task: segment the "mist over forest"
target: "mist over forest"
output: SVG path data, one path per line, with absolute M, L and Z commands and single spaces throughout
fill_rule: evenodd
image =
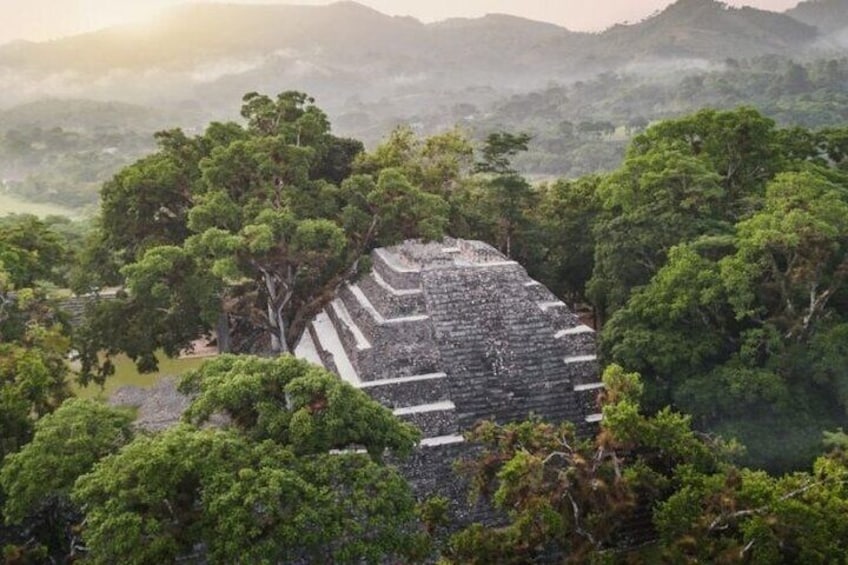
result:
M 716 1 L 680 1 L 639 23 L 614 26 L 601 33 L 578 33 L 550 24 L 499 15 L 424 24 L 411 18 L 389 17 L 351 1 L 322 6 L 196 4 L 173 9 L 145 27 L 122 26 L 43 43 L 15 42 L 0 47 L 0 136 L 0 175 L 8 191 L 39 201 L 55 201 L 75 208 L 95 204 L 98 183 L 153 147 L 152 132 L 178 126 L 197 133 L 210 121 L 236 119 L 241 96 L 246 92 L 308 91 L 329 115 L 335 132 L 375 146 L 395 127 L 405 123 L 424 136 L 459 126 L 477 140 L 498 129 L 526 132 L 532 136 L 529 152 L 518 160 L 519 170 L 535 178 L 575 177 L 592 172 L 610 170 L 619 164 L 630 135 L 651 122 L 708 107 L 728 108 L 751 104 L 782 124 L 818 127 L 845 118 L 844 107 L 848 19 L 837 2 L 804 3 L 785 13 L 729 8 Z
M 848 553 L 848 13 L 845 0 L 806 0 L 784 12 L 731 7 L 714 0 L 679 0 L 643 20 L 589 34 L 505 14 L 425 23 L 346 1 L 320 6 L 189 2 L 143 25 L 128 24 L 42 42 L 16 41 L 0 46 L 0 545 L 6 563 L 474 563 L 842 563 Z

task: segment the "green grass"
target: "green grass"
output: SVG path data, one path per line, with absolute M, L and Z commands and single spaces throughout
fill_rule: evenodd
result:
M 74 386 L 74 393 L 81 398 L 98 398 L 103 399 L 107 398 L 122 386 L 135 386 L 145 388 L 150 388 L 164 376 L 178 376 L 187 371 L 201 366 L 210 357 L 202 358 L 172 359 L 162 354 L 158 354 L 159 366 L 158 372 L 152 373 L 140 374 L 131 360 L 124 355 L 117 356 L 112 360 L 115 364 L 115 374 L 108 378 L 103 388 L 97 385 L 90 385 L 86 387 Z
M 0 192 L 0 216 L 4 216 L 10 214 L 32 214 L 36 216 L 43 217 L 51 215 L 57 215 L 69 217 L 73 219 L 79 219 L 81 215 L 81 211 L 54 204 L 31 202 L 6 193 Z

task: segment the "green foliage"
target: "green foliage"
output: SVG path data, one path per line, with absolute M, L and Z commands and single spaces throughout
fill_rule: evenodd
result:
M 511 167 L 511 158 L 527 150 L 531 137 L 526 134 L 512 134 L 507 132 L 492 133 L 486 139 L 482 154 L 483 160 L 476 165 L 477 172 L 490 173 L 497 175 L 514 175 L 517 171 Z
M 290 356 L 267 359 L 229 355 L 223 355 L 205 363 L 201 368 L 185 374 L 180 389 L 197 396 L 185 414 L 185 419 L 196 424 L 206 423 L 215 414 L 223 413 L 237 427 L 257 441 L 269 439 L 288 447 L 296 454 L 316 454 L 355 445 L 365 448 L 378 461 L 386 448 L 407 455 L 418 439 L 418 433 L 408 425 L 398 423 L 387 409 L 325 370 Z
M 47 222 L 30 215 L 21 215 L 0 219 L 0 261 L 8 276 L 8 283 L 18 288 L 31 287 L 37 282 L 63 283 L 63 269 L 67 269 L 67 265 L 70 261 L 70 254 L 62 237 Z
M 157 133 L 158 152 L 143 158 L 118 172 L 113 179 L 103 185 L 101 192 L 101 216 L 103 245 L 118 254 L 122 263 L 130 262 L 155 245 L 179 245 L 187 236 L 186 217 L 191 204 L 191 196 L 199 180 L 198 166 L 200 159 L 208 154 L 211 148 L 200 139 L 189 139 L 180 129 Z
M 674 247 L 670 252 L 668 265 L 661 269 L 647 286 L 634 292 L 626 307 L 616 312 L 603 329 L 602 343 L 606 357 L 649 377 L 650 388 L 667 389 L 697 373 L 723 352 L 722 324 L 727 317 L 727 307 L 722 304 L 724 294 L 717 266 L 699 255 L 693 246 Z
M 728 199 L 717 174 L 698 157 L 688 155 L 675 149 L 663 147 L 655 151 L 630 156 L 620 170 L 607 177 L 599 187 L 599 196 L 606 211 L 593 228 L 596 242 L 594 272 L 586 288 L 595 304 L 609 315 L 625 303 L 632 289 L 648 282 L 664 263 L 671 247 L 705 234 L 719 234 L 727 230 Z M 645 136 L 655 133 L 653 128 Z
M 377 225 L 377 241 L 385 245 L 408 238 L 437 239 L 444 234 L 447 223 L 448 208 L 446 202 L 438 195 L 428 193 L 414 186 L 406 177 L 402 170 L 394 168 L 381 170 L 375 187 L 367 196 L 369 205 L 378 211 L 381 220 Z
M 83 384 L 92 379 L 100 385 L 113 370 L 111 356 L 122 351 L 133 359 L 141 371 L 154 371 L 157 366 L 156 351 L 161 350 L 173 357 L 186 348 L 214 322 L 218 315 L 220 283 L 211 272 L 201 269 L 181 247 L 163 246 L 150 249 L 138 262 L 127 265 L 122 270 L 131 299 L 122 291 L 117 300 L 100 301 L 88 310 L 84 325 L 75 330 L 75 345 L 79 351 Z
M 600 177 L 588 176 L 575 181 L 561 180 L 540 189 L 539 202 L 532 213 L 532 222 L 538 226 L 537 250 L 526 266 L 530 272 L 557 295 L 567 297 L 572 304 L 586 302 L 585 289 L 594 268 L 594 257 L 596 244 L 593 229 L 601 210 L 597 187 L 601 181 Z
M 204 135 L 191 139 L 177 130 L 160 134 L 160 151 L 122 171 L 104 190 L 103 248 L 119 257 L 129 293 L 120 306 L 104 306 L 91 319 L 87 352 L 102 349 L 127 352 L 145 368 L 154 368 L 153 350 L 161 348 L 171 355 L 214 327 L 220 332 L 229 331 L 223 321 L 232 323 L 233 339 L 223 340 L 236 350 L 288 352 L 295 346 L 309 320 L 331 300 L 338 286 L 357 273 L 359 258 L 376 244 L 390 244 L 408 237 L 440 238 L 447 224 L 449 210 L 441 196 L 423 190 L 400 169 L 372 167 L 372 174 L 347 178 L 362 145 L 330 135 L 328 118 L 304 93 L 286 92 L 273 99 L 253 92 L 245 96 L 242 114 L 248 121 L 246 129 L 234 124 L 211 124 Z M 421 154 L 430 160 L 418 173 L 433 179 L 452 170 L 432 145 Z M 118 327 L 125 338 L 115 343 L 112 337 Z M 116 213 L 119 207 L 131 211 L 123 216 Z
M 847 527 L 844 517 L 848 506 L 847 471 L 843 457 L 833 456 L 818 458 L 811 473 L 797 473 L 778 478 L 771 477 L 764 472 L 730 468 L 721 473 L 705 476 L 686 470 L 679 475 L 680 489 L 656 509 L 655 522 L 665 547 L 666 559 L 677 562 L 682 560 L 766 563 L 832 563 L 841 561 L 845 556 Z
M 489 241 L 507 256 L 520 259 L 531 257 L 532 226 L 529 213 L 537 203 L 537 195 L 529 183 L 510 166 L 512 158 L 527 148 L 529 136 L 521 134 L 516 135 L 506 132 L 489 135 L 482 150 L 483 160 L 476 164 L 474 171 L 482 174 L 482 178 L 470 179 L 451 195 L 451 203 L 454 208 L 454 223 L 460 235 Z
M 848 261 L 845 256 L 848 242 L 848 193 L 844 186 L 834 185 L 821 175 L 810 172 L 780 174 L 768 187 L 763 210 L 737 225 L 737 254 L 722 261 L 722 271 L 737 318 L 769 319 L 786 338 L 806 341 L 820 317 L 824 316 L 830 298 L 843 287 Z
M 561 556 L 566 562 L 580 563 L 603 559 L 604 551 L 616 542 L 618 534 L 631 520 L 638 505 L 663 500 L 672 493 L 671 482 L 679 465 L 688 464 L 702 472 L 713 472 L 720 463 L 718 446 L 706 444 L 691 430 L 688 418 L 666 410 L 650 418 L 638 413 L 642 386 L 638 375 L 625 373 L 619 366 L 610 366 L 603 375 L 606 388 L 601 428 L 595 438 L 578 438 L 570 424 L 558 426 L 532 421 L 501 426 L 488 422 L 478 425 L 469 435 L 469 440 L 480 444 L 480 452 L 463 462 L 460 469 L 471 478 L 474 495 L 486 497 L 509 518 L 504 526 L 473 525 L 453 536 L 446 552 L 447 563 L 526 563 L 547 555 Z
M 789 171 L 778 173 L 766 186 L 762 196 L 745 192 L 760 182 L 754 177 L 734 180 L 725 175 L 721 183 L 741 195 L 734 199 L 717 201 L 718 208 L 698 209 L 686 226 L 689 232 L 668 230 L 669 223 L 654 225 L 653 234 L 679 242 L 657 264 L 631 258 L 610 240 L 597 244 L 596 271 L 590 284 L 594 297 L 608 300 L 612 297 L 625 306 L 615 312 L 602 331 L 604 357 L 645 374 L 650 408 L 656 409 L 669 402 L 694 415 L 699 426 L 737 437 L 750 446 L 749 462 L 775 469 L 796 468 L 809 462 L 819 448 L 820 432 L 844 421 L 845 385 L 843 375 L 844 357 L 839 338 L 843 318 L 847 203 L 844 176 L 815 162 L 793 162 L 779 155 L 785 146 L 779 144 L 737 157 L 740 168 L 753 170 L 765 158 L 765 169 L 785 163 Z M 664 124 L 645 133 L 645 140 L 664 130 L 675 133 L 665 143 L 679 143 L 677 126 Z M 642 271 L 631 293 L 623 276 L 609 276 L 609 272 L 625 273 Z M 744 111 L 737 126 L 744 130 L 761 123 Z M 598 228 L 607 230 L 628 216 L 623 211 Z M 775 446 L 791 440 L 794 450 L 775 453 Z M 719 163 L 726 167 L 729 153 L 723 141 Z M 634 197 L 617 191 L 618 205 Z M 817 424 L 806 415 L 812 411 L 820 416 Z M 716 138 L 726 140 L 728 135 L 716 132 Z M 705 151 L 710 146 L 698 135 Z M 726 118 L 713 116 L 722 125 Z
M 0 459 L 20 448 L 30 440 L 34 420 L 52 411 L 70 394 L 66 378 L 68 373 L 64 363 L 64 355 L 67 350 L 67 340 L 53 330 L 33 329 L 39 336 L 27 335 L 28 343 L 24 345 L 9 343 L 0 343 L 0 411 Z
M 56 409 L 70 394 L 67 379 L 69 372 L 66 361 L 70 348 L 70 340 L 67 336 L 61 315 L 46 297 L 43 290 L 28 288 L 15 289 L 9 284 L 10 279 L 0 264 L 0 344 L 0 433 L 0 461 L 9 453 L 17 450 L 30 439 L 34 420 Z
M 107 407 L 95 401 L 70 399 L 54 412 L 43 417 L 36 423 L 32 441 L 23 446 L 21 450 L 6 457 L 0 472 L 0 483 L 6 496 L 4 514 L 7 523 L 20 522 L 46 505 L 55 503 L 56 498 L 67 498 L 76 479 L 90 470 L 98 460 L 109 454 L 117 451 L 132 438 L 131 425 L 133 417 L 125 412 Z
M 273 442 L 249 443 L 235 433 L 216 430 L 197 430 L 183 425 L 152 438 L 139 438 L 116 455 L 106 459 L 78 482 L 73 495 L 86 509 L 87 522 L 84 534 L 94 562 L 128 561 L 133 563 L 160 562 L 195 556 L 202 550 L 213 561 L 287 562 L 297 560 L 348 562 L 374 562 L 386 556 L 402 554 L 410 540 L 403 528 L 412 513 L 413 501 L 404 482 L 394 470 L 379 466 L 360 455 L 319 455 L 301 459 Z
M 287 562 L 305 560 L 310 562 L 375 563 L 387 558 L 419 558 L 427 542 L 415 526 L 415 503 L 407 484 L 394 468 L 379 464 L 386 448 L 400 454 L 408 453 L 419 438 L 417 430 L 396 420 L 391 412 L 324 370 L 287 356 L 270 359 L 224 355 L 187 374 L 180 388 L 196 396 L 184 418 L 198 426 L 223 415 L 226 428 L 201 428 L 186 423 L 155 436 L 139 437 L 115 454 L 102 460 L 75 484 L 73 498 L 85 511 L 86 521 L 83 533 L 92 562 L 127 561 L 141 563 L 203 558 L 215 561 Z M 359 448 L 366 448 L 372 457 L 354 452 Z

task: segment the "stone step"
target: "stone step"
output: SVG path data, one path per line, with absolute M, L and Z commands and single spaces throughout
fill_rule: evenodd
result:
M 593 354 L 587 354 L 585 355 L 580 355 L 570 356 L 563 358 L 564 363 L 568 364 L 572 364 L 592 362 L 597 362 L 597 356 Z
M 294 353 L 296 357 L 303 359 L 313 364 L 318 365 L 323 367 L 323 362 L 316 346 L 308 329 L 303 334 L 295 349 Z
M 429 325 L 429 317 L 425 314 L 419 314 L 386 318 L 377 310 L 359 286 L 355 285 L 347 285 L 340 290 L 338 296 L 366 338 L 370 342 L 379 342 L 384 338 L 390 337 L 392 341 L 412 343 L 422 340 L 424 334 L 430 335 Z
M 416 404 L 429 404 L 442 402 L 450 399 L 449 381 L 445 373 L 424 374 L 362 382 L 361 388 L 373 398 L 382 404 L 392 409 L 410 406 Z
M 399 290 L 408 290 L 420 288 L 420 269 L 408 267 L 400 264 L 394 256 L 383 249 L 376 249 L 371 254 L 373 270 L 380 275 L 381 278 L 392 287 Z
M 350 292 L 364 309 L 373 319 L 378 325 L 387 325 L 392 326 L 429 320 L 429 316 L 425 314 L 421 314 L 415 315 L 390 318 L 385 318 L 374 306 L 362 290 L 356 283 L 347 287 Z
M 573 314 L 566 304 L 559 299 L 539 301 L 536 302 L 539 308 L 544 314 L 547 319 L 552 323 L 554 327 L 563 328 L 570 328 L 580 324 L 579 318 Z
M 571 356 L 586 356 L 595 354 L 597 349 L 595 332 L 587 326 L 581 324 L 557 331 L 554 335 L 557 345 Z
M 430 437 L 422 439 L 420 443 L 421 447 L 437 447 L 447 445 L 463 443 L 465 440 L 463 436 L 458 434 L 443 435 L 445 436 Z
M 421 288 L 401 289 L 396 289 L 383 279 L 378 272 L 372 271 L 369 276 L 376 283 L 384 290 L 393 296 L 401 297 L 420 296 L 424 293 Z
M 334 323 L 325 309 L 315 319 L 312 323 L 312 326 L 318 339 L 318 343 L 316 345 L 332 356 L 332 359 L 337 372 L 342 379 L 354 386 L 360 386 L 361 382 L 358 373 L 354 367 L 347 353 Z
M 343 301 L 339 299 L 336 299 L 331 302 L 330 306 L 334 315 L 335 322 L 344 326 L 345 331 L 348 331 L 353 338 L 353 344 L 358 351 L 371 349 L 371 344 L 363 333 L 350 314 Z
M 574 391 L 577 392 L 595 391 L 606 388 L 603 382 L 593 382 L 595 383 L 582 384 L 574 386 Z
M 416 414 L 421 414 L 437 412 L 446 412 L 453 411 L 457 408 L 453 402 L 448 400 L 434 403 L 419 404 L 397 408 L 393 410 L 394 415 L 399 416 L 408 416 Z
M 357 285 L 376 309 L 384 318 L 391 319 L 426 314 L 426 308 L 422 290 L 418 288 L 414 289 L 397 289 L 384 280 L 376 271 L 372 272 L 358 281 Z
M 561 339 L 570 336 L 577 335 L 590 334 L 594 334 L 594 330 L 590 327 L 584 324 L 581 324 L 576 326 L 560 330 L 556 332 L 554 337 L 557 339 Z
M 395 409 L 393 413 L 403 421 L 414 425 L 420 429 L 424 438 L 436 437 L 448 435 L 458 432 L 455 412 L 456 408 L 452 401 L 443 401 L 435 403 L 410 406 Z
M 563 358 L 564 369 L 572 386 L 589 385 L 593 383 L 597 383 L 600 379 L 600 369 L 597 357 L 594 353 L 586 353 L 584 354 L 570 355 Z
M 584 415 L 591 415 L 599 412 L 599 408 L 598 399 L 604 388 L 603 382 L 592 382 L 590 383 L 574 385 L 574 391 L 576 404 Z
M 551 302 L 557 300 L 554 294 L 540 282 L 532 279 L 524 283 L 524 287 L 527 291 L 530 299 L 537 302 Z
M 359 329 L 372 346 L 370 350 L 362 350 L 357 348 L 352 337 L 347 338 L 348 353 L 354 358 L 354 363 L 360 374 L 369 375 L 368 380 L 375 380 L 439 372 L 441 365 L 441 357 L 434 341 L 432 324 L 426 315 L 420 315 L 391 318 L 385 318 L 375 309 L 368 299 L 357 286 L 347 286 L 342 288 L 339 297 Z

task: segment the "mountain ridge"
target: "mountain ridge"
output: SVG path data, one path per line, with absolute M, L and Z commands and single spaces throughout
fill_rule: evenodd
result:
M 817 27 L 821 32 L 829 34 L 848 28 L 848 8 L 844 0 L 808 0 L 799 4 L 784 13 L 806 24 Z
M 324 6 L 215 4 L 201 3 L 184 5 L 166 12 L 153 27 L 120 26 L 51 41 L 0 47 L 0 86 L 8 95 L 5 105 L 28 101 L 32 92 L 46 89 L 52 96 L 87 97 L 152 105 L 191 104 L 208 106 L 215 115 L 224 104 L 232 114 L 232 100 L 251 90 L 277 91 L 293 89 L 308 91 L 329 107 L 338 107 L 357 97 L 371 102 L 408 100 L 415 108 L 426 107 L 426 99 L 469 89 L 491 88 L 504 94 L 526 92 L 553 82 L 571 82 L 627 67 L 637 61 L 678 59 L 722 63 L 728 58 L 745 58 L 771 54 L 803 54 L 824 37 L 814 27 L 783 13 L 747 8 L 733 8 L 714 0 L 680 0 L 636 24 L 620 24 L 598 33 L 575 32 L 554 24 L 501 14 L 424 23 L 410 17 L 390 16 L 356 2 L 344 1 Z
M 418 55 L 438 47 L 434 40 L 445 40 L 447 35 L 462 34 L 467 37 L 448 37 L 449 42 L 468 43 L 475 41 L 491 49 L 498 46 L 487 39 L 498 39 L 509 33 L 544 41 L 565 41 L 574 49 L 589 51 L 606 42 L 621 48 L 604 48 L 605 54 L 619 59 L 634 55 L 634 49 L 646 49 L 651 54 L 662 53 L 673 47 L 681 49 L 689 55 L 706 56 L 713 50 L 742 52 L 753 55 L 796 47 L 816 36 L 813 27 L 786 14 L 751 8 L 733 8 L 714 0 L 679 0 L 652 16 L 633 24 L 619 24 L 598 33 L 574 32 L 555 24 L 502 14 L 491 14 L 478 18 L 455 18 L 426 24 L 410 17 L 389 16 L 357 2 L 346 0 L 323 6 L 200 3 L 183 5 L 166 12 L 148 32 L 140 32 L 131 26 L 119 26 L 45 42 L 0 46 L 0 66 L 28 65 L 41 70 L 67 69 L 94 72 L 110 68 L 150 68 L 160 66 L 185 66 L 215 57 L 256 55 L 283 48 L 305 48 L 317 45 L 338 54 L 360 53 L 376 49 L 399 49 L 400 53 Z M 680 30 L 704 30 L 704 20 L 715 24 L 709 29 L 716 37 L 686 37 Z M 743 41 L 745 31 L 756 33 L 749 41 Z M 648 42 L 643 36 L 647 33 L 655 35 Z M 664 43 L 663 34 L 673 39 Z M 518 43 L 525 45 L 534 41 L 524 40 Z M 71 52 L 76 56 L 63 55 L 62 51 Z

